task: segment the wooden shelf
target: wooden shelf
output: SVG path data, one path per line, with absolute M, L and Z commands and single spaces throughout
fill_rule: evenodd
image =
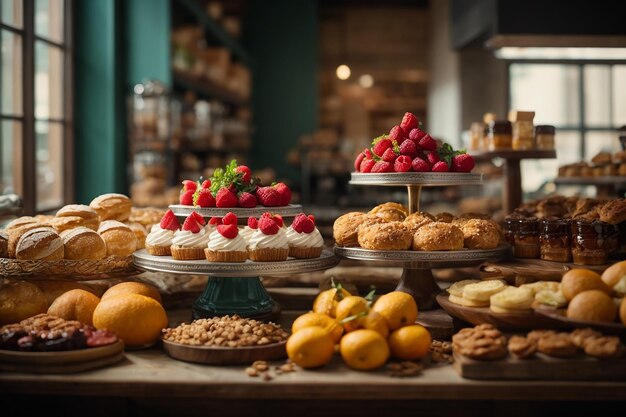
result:
M 495 158 L 500 158 L 510 160 L 533 159 L 552 159 L 556 158 L 556 150 L 523 150 L 503 149 L 505 150 L 485 151 L 479 151 L 469 152 L 475 159 L 488 160 Z
M 215 99 L 233 105 L 244 105 L 248 104 L 248 100 L 207 79 L 201 81 L 189 76 L 176 71 L 174 71 L 173 80 L 174 88 L 185 90 L 190 90 L 196 92 L 197 94 L 206 98 Z
M 608 185 L 619 185 L 626 184 L 626 176 L 601 176 L 599 177 L 558 177 L 554 179 L 554 184 L 565 185 L 601 185 L 599 186 Z

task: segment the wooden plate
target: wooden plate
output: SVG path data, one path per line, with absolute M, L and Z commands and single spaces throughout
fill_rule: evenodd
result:
M 75 281 L 97 280 L 115 277 L 134 275 L 141 272 L 133 266 L 133 256 L 123 257 L 110 256 L 101 260 L 62 260 L 52 261 L 30 260 L 20 260 L 5 258 L 0 258 L 0 277 L 20 279 L 27 279 L 30 277 L 37 277 L 37 279 L 63 279 Z
M 564 327 L 562 324 L 544 316 L 537 314 L 532 310 L 526 313 L 496 313 L 490 310 L 489 307 L 467 307 L 452 303 L 449 299 L 449 295 L 447 292 L 436 295 L 436 299 L 439 304 L 447 313 L 456 318 L 475 325 L 487 323 L 502 329 L 530 329 Z
M 286 351 L 286 341 L 284 342 L 267 345 L 231 348 L 224 347 L 192 346 L 175 343 L 170 341 L 162 340 L 164 349 L 171 357 L 182 361 L 214 365 L 225 365 L 250 364 L 257 360 L 265 360 L 269 361 L 283 359 L 287 356 Z
M 535 309 L 536 314 L 564 328 L 583 328 L 590 327 L 604 333 L 622 336 L 626 336 L 626 326 L 620 323 L 598 322 L 585 321 L 572 319 L 566 317 L 566 311 L 563 309 L 539 308 Z

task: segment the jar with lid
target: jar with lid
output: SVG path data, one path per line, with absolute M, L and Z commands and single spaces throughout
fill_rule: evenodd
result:
M 510 121 L 506 120 L 494 120 L 489 123 L 488 137 L 489 139 L 489 150 L 512 149 L 512 125 Z
M 540 254 L 540 243 L 539 222 L 536 217 L 530 217 L 526 218 L 520 218 L 514 219 L 512 224 L 509 226 L 511 231 L 508 238 L 510 243 L 512 240 L 513 256 L 521 258 L 539 258 Z
M 529 150 L 534 149 L 535 145 L 534 141 L 533 126 L 533 121 L 517 121 L 512 123 L 512 148 L 516 150 Z
M 572 256 L 574 264 L 587 265 L 599 265 L 606 264 L 610 255 L 618 249 L 618 239 L 619 231 L 617 226 L 598 221 L 578 220 L 572 222 L 571 228 L 572 238 Z
M 569 219 L 553 218 L 546 218 L 541 221 L 540 230 L 540 258 L 546 260 L 560 262 L 571 262 L 571 229 Z
M 481 150 L 484 133 L 484 123 L 475 122 L 471 124 L 470 131 L 469 149 L 476 151 Z
M 551 125 L 537 125 L 535 128 L 535 140 L 536 148 L 540 150 L 555 150 L 555 127 Z

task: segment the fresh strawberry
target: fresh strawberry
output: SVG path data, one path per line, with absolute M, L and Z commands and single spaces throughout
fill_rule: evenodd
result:
M 417 147 L 414 141 L 410 140 L 405 140 L 400 146 L 400 154 L 408 156 L 412 158 L 416 157 L 418 152 Z
M 407 111 L 404 115 L 400 124 L 400 127 L 406 132 L 410 132 L 411 130 L 419 127 L 419 121 L 417 117 L 413 114 Z
M 189 231 L 193 233 L 197 233 L 201 230 L 201 226 L 196 220 L 192 213 L 186 218 L 182 227 L 182 230 Z
M 356 172 L 359 172 L 359 170 L 361 163 L 366 157 L 366 155 L 364 151 L 358 154 L 354 162 L 354 167 Z
M 284 223 L 283 217 L 281 215 L 277 214 L 276 214 L 272 216 L 272 219 L 277 223 L 279 227 L 283 227 Z
M 215 217 L 211 217 L 210 221 L 209 219 L 209 224 L 212 225 L 218 225 L 223 224 L 222 219 L 223 218 L 219 217 L 213 216 Z
M 199 188 L 194 195 L 194 205 L 204 208 L 209 207 L 216 207 L 216 201 L 208 188 Z
M 382 156 L 385 151 L 393 146 L 391 139 L 387 136 L 383 135 L 373 140 L 373 143 L 372 152 L 379 157 Z
M 417 157 L 413 159 L 412 164 L 413 171 L 418 172 L 430 172 L 431 168 L 431 166 L 426 160 L 419 157 Z
M 436 163 L 435 163 L 432 168 L 432 172 L 448 172 L 449 170 L 449 168 L 448 164 L 444 161 L 440 161 Z
M 217 226 L 216 229 L 222 236 L 228 239 L 233 239 L 237 236 L 238 232 L 238 229 L 236 224 L 223 224 Z
M 168 210 L 165 214 L 161 220 L 160 225 L 161 229 L 176 231 L 180 229 L 180 224 L 178 220 L 174 214 L 171 210 Z
M 229 212 L 224 216 L 222 218 L 222 224 L 227 225 L 228 225 L 232 224 L 237 225 L 238 218 L 237 217 L 234 213 L 230 212 Z
M 251 216 L 248 219 L 247 225 L 252 229 L 257 229 L 258 227 L 258 222 L 256 218 Z
M 197 182 L 190 180 L 185 180 L 181 183 L 183 183 L 183 191 L 187 191 L 191 190 L 194 191 L 196 190 L 198 185 Z
M 238 202 L 236 195 L 227 188 L 221 188 L 218 192 L 216 196 L 216 207 L 221 208 L 225 208 L 236 207 Z
M 389 136 L 392 140 L 396 141 L 398 145 L 404 142 L 408 137 L 407 133 L 400 126 L 396 125 L 390 131 Z
M 315 225 L 313 221 L 309 217 L 304 214 L 300 214 L 295 217 L 293 221 L 291 226 L 296 232 L 301 233 L 312 233 L 315 229 Z
M 315 218 L 313 214 L 309 214 L 307 217 L 315 224 Z
M 194 211 L 189 215 L 192 216 L 193 216 L 196 221 L 202 226 L 206 224 L 206 222 L 203 216 L 198 213 Z
M 239 194 L 238 199 L 238 203 L 239 207 L 248 208 L 253 208 L 257 206 L 258 205 L 257 198 L 252 194 L 247 192 L 243 192 Z
M 389 148 L 383 153 L 382 158 L 383 161 L 393 163 L 396 159 L 398 156 L 398 155 L 394 150 L 393 148 Z
M 269 207 L 280 206 L 282 201 L 281 200 L 281 196 L 275 188 L 270 186 L 260 187 L 256 190 L 256 196 L 259 203 L 264 206 Z
M 279 193 L 280 197 L 280 206 L 287 206 L 291 201 L 292 196 L 292 192 L 288 186 L 284 183 L 283 182 L 279 182 L 273 186 L 275 190 Z
M 436 152 L 428 152 L 426 156 L 427 156 L 427 159 L 430 164 L 433 165 L 440 161 L 441 160 L 438 153 Z
M 264 234 L 269 235 L 273 235 L 277 233 L 280 229 L 276 222 L 270 217 L 262 216 L 258 222 L 258 227 L 260 231 Z
M 392 172 L 393 170 L 393 164 L 389 162 L 383 161 L 382 160 L 375 163 L 371 170 L 372 173 L 385 173 Z
M 211 184 L 211 180 L 209 179 L 205 180 L 204 180 L 201 185 L 201 188 L 206 189 L 210 188 Z
M 421 138 L 422 138 L 428 134 L 422 130 L 418 127 L 411 130 L 409 134 L 409 138 L 417 144 Z
M 250 168 L 244 165 L 241 165 L 234 169 L 235 173 L 240 173 L 242 174 L 241 179 L 243 183 L 249 183 L 251 179 L 251 172 Z
M 398 157 L 394 163 L 394 171 L 397 172 L 406 172 L 410 170 L 412 166 L 412 160 L 409 156 L 403 155 L 402 155 Z
M 274 216 L 269 212 L 264 212 L 261 217 L 266 217 L 271 218 Z
M 475 160 L 471 155 L 464 153 L 452 157 L 451 171 L 458 172 L 471 172 L 475 165 Z
M 364 159 L 361 164 L 359 170 L 359 172 L 363 173 L 367 173 L 371 172 L 372 167 L 374 166 L 376 162 L 372 159 Z
M 427 134 L 419 140 L 418 145 L 423 149 L 429 151 L 434 151 L 437 149 L 437 145 L 436 141 L 429 135 Z
M 179 201 L 181 205 L 185 205 L 192 206 L 194 202 L 193 201 L 195 190 L 187 190 L 189 191 L 185 191 L 180 195 L 180 199 Z

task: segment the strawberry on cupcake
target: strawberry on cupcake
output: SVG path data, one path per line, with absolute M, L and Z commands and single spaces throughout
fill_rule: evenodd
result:
M 285 230 L 282 226 L 282 218 L 273 216 L 269 213 L 264 213 L 258 221 L 258 229 L 251 235 L 248 247 L 248 254 L 250 259 L 254 261 L 282 261 L 286 260 L 289 254 L 289 247 Z
M 204 227 L 205 221 L 203 217 L 198 212 L 193 212 L 186 218 L 181 230 L 176 231 L 172 239 L 171 252 L 173 258 L 179 260 L 197 260 L 205 258 L 204 249 L 207 245 L 209 240 L 209 235 Z
M 145 247 L 149 254 L 159 256 L 166 256 L 171 255 L 171 246 L 174 233 L 180 229 L 180 225 L 176 217 L 171 210 L 168 210 L 161 220 L 159 224 L 155 224 L 146 238 Z
M 315 225 L 315 218 L 311 215 L 300 214 L 294 218 L 291 225 L 287 230 L 286 234 L 289 247 L 289 256 L 297 258 L 312 258 L 319 257 L 323 249 L 324 243 L 323 239 L 319 231 Z
M 246 226 L 239 231 L 240 234 L 244 239 L 248 244 L 249 242 L 250 238 L 254 232 L 258 231 L 258 222 L 256 218 L 254 217 L 249 217 L 248 219 L 247 226 Z
M 240 235 L 237 225 L 237 216 L 233 213 L 229 211 L 222 219 L 221 223 L 216 226 L 215 230 L 211 233 L 208 244 L 204 251 L 206 259 L 211 262 L 243 262 L 248 258 L 247 247 L 247 243 L 244 238 Z

